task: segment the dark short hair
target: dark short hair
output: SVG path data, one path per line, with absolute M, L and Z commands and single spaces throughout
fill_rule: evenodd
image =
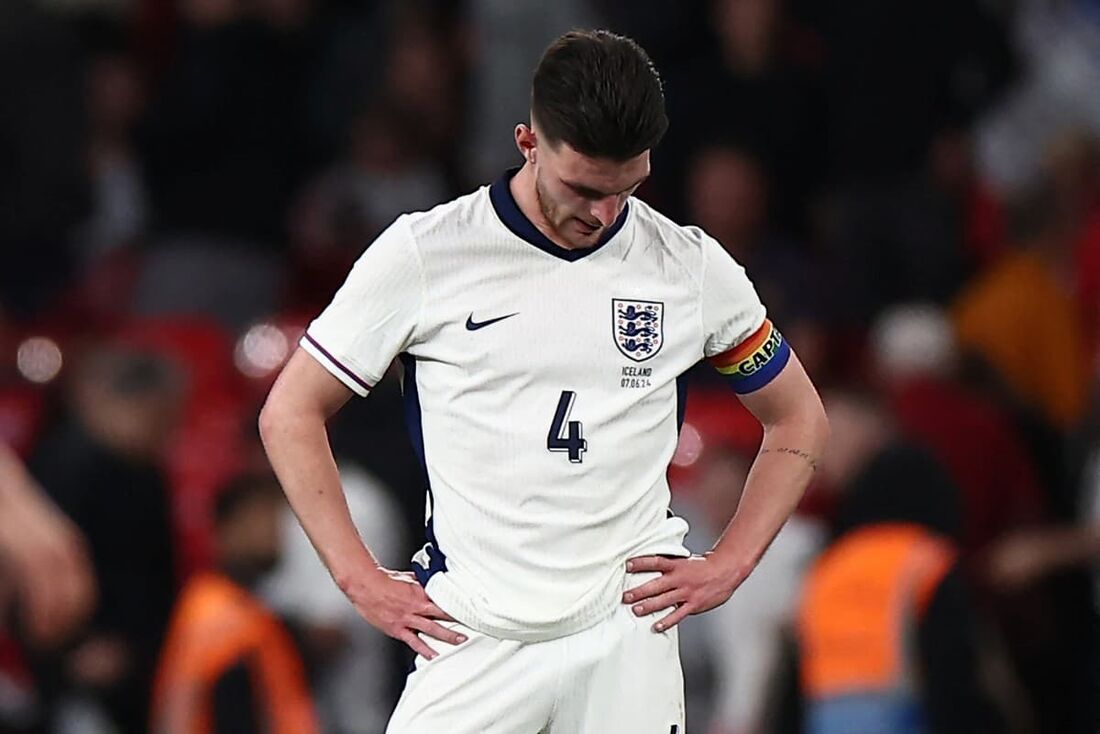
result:
M 602 30 L 590 31 L 572 31 L 558 38 L 545 51 L 535 71 L 532 84 L 532 116 L 544 138 L 553 146 L 563 141 L 584 155 L 621 161 L 630 159 L 655 146 L 668 128 L 661 79 L 648 54 L 634 40 Z

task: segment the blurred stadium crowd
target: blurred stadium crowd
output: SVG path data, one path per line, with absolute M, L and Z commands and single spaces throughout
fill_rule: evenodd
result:
M 745 265 L 779 325 L 823 391 L 834 437 L 815 484 L 754 575 L 723 608 L 681 626 L 691 729 L 702 734 L 827 731 L 828 707 L 853 692 L 920 712 L 897 731 L 1096 732 L 1100 531 L 1100 3 L 1095 0 L 680 0 L 454 0 L 2 0 L 0 17 L 0 442 L 13 450 L 0 455 L 0 731 L 86 733 L 247 731 L 380 733 L 403 682 L 404 651 L 357 620 L 288 514 L 260 447 L 254 419 L 274 375 L 364 246 L 401 211 L 424 209 L 487 182 L 520 161 L 510 140 L 514 123 L 526 120 L 530 72 L 547 42 L 571 27 L 607 27 L 638 39 L 664 75 L 671 126 L 640 196 L 681 222 L 701 225 Z M 422 535 L 424 478 L 407 442 L 397 380 L 389 379 L 367 401 L 352 401 L 330 427 L 353 515 L 365 539 L 385 563 L 402 568 Z M 708 370 L 697 371 L 671 476 L 675 510 L 692 521 L 691 547 L 706 551 L 730 516 L 760 438 L 759 428 Z

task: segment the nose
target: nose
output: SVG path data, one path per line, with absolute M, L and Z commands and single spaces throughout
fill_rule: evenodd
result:
M 599 221 L 602 226 L 607 227 L 613 223 L 619 214 L 619 197 L 615 196 L 608 196 L 592 202 L 591 214 Z

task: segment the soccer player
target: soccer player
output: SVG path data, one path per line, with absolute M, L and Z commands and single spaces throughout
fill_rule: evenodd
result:
M 743 269 L 702 230 L 677 225 L 631 195 L 650 173 L 650 152 L 668 127 L 660 79 L 645 52 L 629 39 L 598 31 L 566 33 L 547 49 L 534 74 L 530 125 L 517 124 L 514 141 L 526 162 L 491 185 L 426 212 L 401 216 L 366 250 L 329 306 L 312 324 L 276 383 L 261 416 L 261 435 L 293 508 L 337 583 L 369 622 L 419 653 L 387 731 L 402 734 L 684 732 L 683 687 L 675 624 L 726 601 L 751 570 L 797 503 L 822 452 L 828 426 L 816 391 L 779 331 L 771 324 Z M 363 544 L 348 515 L 324 425 L 353 393 L 366 397 L 396 356 L 403 366 L 408 429 L 429 475 L 427 543 L 414 559 L 412 574 L 382 568 Z M 766 430 L 736 515 L 711 553 L 692 557 L 682 544 L 687 524 L 670 513 L 666 470 L 675 448 L 684 399 L 681 376 L 702 358 L 712 360 Z

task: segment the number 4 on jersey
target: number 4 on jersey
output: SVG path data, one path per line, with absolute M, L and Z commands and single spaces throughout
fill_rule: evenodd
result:
M 547 438 L 547 449 L 552 452 L 567 452 L 571 463 L 581 463 L 583 459 L 583 454 L 587 449 L 587 442 L 583 437 L 583 427 L 581 422 L 568 420 L 576 395 L 573 391 L 562 391 L 552 423 Z

